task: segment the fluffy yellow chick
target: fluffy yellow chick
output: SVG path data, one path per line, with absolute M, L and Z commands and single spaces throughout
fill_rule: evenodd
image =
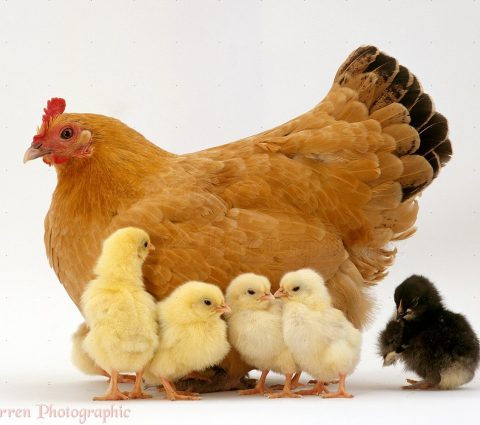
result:
M 83 346 L 83 342 L 89 331 L 88 326 L 83 322 L 72 336 L 72 347 L 71 358 L 73 363 L 79 370 L 88 375 L 99 375 L 107 377 L 110 379 L 110 375 L 96 364 L 92 358 L 88 355 Z M 119 374 L 117 380 L 120 383 L 135 382 L 135 375 L 127 375 Z
M 158 343 L 158 324 L 156 319 L 155 302 L 152 296 L 145 290 L 142 275 L 142 266 L 150 250 L 154 249 L 146 232 L 137 228 L 129 227 L 118 230 L 105 240 L 102 251 L 94 271 L 97 277 L 88 284 L 81 301 L 82 308 L 89 330 L 82 345 L 87 355 L 93 359 L 96 364 L 111 376 L 110 388 L 103 397 L 94 397 L 94 400 L 118 400 L 130 398 L 146 398 L 151 397 L 141 390 L 143 369 L 153 356 Z M 118 388 L 118 372 L 132 372 L 136 373 L 134 391 L 124 395 Z
M 145 376 L 147 383 L 155 384 L 160 381 L 165 389 L 166 397 L 171 400 L 195 400 L 200 399 L 199 394 L 177 391 L 173 382 L 194 372 L 199 372 L 220 362 L 228 354 L 230 347 L 227 337 L 227 324 L 220 316 L 231 311 L 225 301 L 222 291 L 215 285 L 196 281 L 190 281 L 176 288 L 166 299 L 159 303 L 157 309 L 160 331 L 158 348 Z
M 238 351 L 245 362 L 262 371 L 261 376 L 255 388 L 248 390 L 239 391 L 243 395 L 272 393 L 265 383 L 266 378 L 270 370 L 286 375 L 283 392 L 267 395 L 271 398 L 290 397 L 300 397 L 291 391 L 292 376 L 298 369 L 292 356 L 285 343 L 282 331 L 282 306 L 270 292 L 271 284 L 267 277 L 251 273 L 245 273 L 232 280 L 226 291 L 226 300 L 232 311 L 228 318 L 228 330 L 229 340 L 233 347 Z
M 352 373 L 358 363 L 361 345 L 361 334 L 346 318 L 342 312 L 332 306 L 331 299 L 322 277 L 312 269 L 301 269 L 286 274 L 282 277 L 279 290 L 275 293 L 275 297 L 284 300 L 283 316 L 283 332 L 286 343 L 299 367 L 317 379 L 317 383 L 312 390 L 299 391 L 299 394 L 322 394 L 323 398 L 344 397 L 349 398 L 353 396 L 345 391 L 345 377 Z M 338 377 L 339 381 L 338 391 L 334 393 L 328 393 L 325 387 L 325 382 L 332 381 Z

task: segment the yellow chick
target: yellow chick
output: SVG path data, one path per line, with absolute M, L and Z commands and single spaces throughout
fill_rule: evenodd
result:
M 149 365 L 145 377 L 148 384 L 155 384 L 161 382 L 165 390 L 166 397 L 171 400 L 200 400 L 199 394 L 177 391 L 173 382 L 194 372 L 200 372 L 209 367 L 219 364 L 231 349 L 227 339 L 227 326 L 225 321 L 220 318 L 222 314 L 230 312 L 221 290 L 216 285 L 195 281 L 190 281 L 178 287 L 164 300 L 158 303 L 157 311 L 160 328 L 159 342 L 157 352 Z
M 233 347 L 238 351 L 245 362 L 262 371 L 261 376 L 254 389 L 240 391 L 240 395 L 262 394 L 269 393 L 268 398 L 293 397 L 301 397 L 291 391 L 292 377 L 298 369 L 290 352 L 285 343 L 282 331 L 282 304 L 276 300 L 270 291 L 271 285 L 267 277 L 251 273 L 245 273 L 232 280 L 226 291 L 226 299 L 233 312 L 228 316 L 228 330 L 229 340 Z M 270 370 L 286 375 L 286 379 L 282 392 L 273 394 L 265 384 L 266 378 Z
M 322 277 L 312 269 L 301 269 L 286 274 L 282 277 L 279 290 L 275 293 L 275 298 L 280 298 L 285 302 L 283 310 L 283 332 L 286 343 L 299 367 L 317 379 L 314 389 L 297 392 L 301 394 L 321 394 L 325 398 L 343 397 L 347 398 L 354 397 L 345 391 L 345 382 L 346 376 L 352 373 L 359 360 L 361 344 L 361 334 L 346 318 L 342 312 L 332 306 L 331 299 Z M 325 383 L 338 377 L 339 381 L 338 392 L 330 393 L 326 390 Z
M 72 349 L 71 356 L 72 362 L 79 370 L 88 375 L 99 375 L 107 377 L 110 379 L 110 375 L 96 364 L 92 358 L 88 355 L 83 346 L 83 342 L 89 331 L 88 326 L 83 322 L 72 336 Z M 129 375 L 119 374 L 117 381 L 120 383 L 126 383 L 135 381 L 135 375 Z
M 89 282 L 82 296 L 81 303 L 87 326 L 90 330 L 84 339 L 82 346 L 86 353 L 97 365 L 111 376 L 110 386 L 106 394 L 100 397 L 94 397 L 94 400 L 120 400 L 130 398 L 146 398 L 151 397 L 141 390 L 143 369 L 153 356 L 158 343 L 158 326 L 156 315 L 154 298 L 145 290 L 142 275 L 142 266 L 150 250 L 154 249 L 146 232 L 137 228 L 129 227 L 118 230 L 105 240 L 101 254 L 94 270 L 97 278 Z M 133 392 L 124 395 L 118 388 L 118 372 L 133 372 L 137 373 Z

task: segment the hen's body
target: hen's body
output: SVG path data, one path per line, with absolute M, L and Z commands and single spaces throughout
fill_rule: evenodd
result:
M 196 153 L 178 156 L 165 152 L 119 121 L 103 116 L 87 114 L 60 114 L 54 123 L 75 122 L 92 133 L 93 153 L 90 158 L 74 158 L 57 166 L 58 182 L 45 223 L 45 240 L 48 257 L 59 278 L 77 306 L 85 284 L 92 278 L 92 270 L 103 239 L 116 229 L 130 225 L 145 228 L 157 249 L 144 265 L 145 287 L 160 300 L 186 280 L 208 281 L 224 287 L 239 273 L 252 272 L 267 276 L 276 288 L 280 276 L 287 271 L 307 267 L 317 269 L 326 279 L 335 305 L 359 328 L 367 321 L 370 305 L 367 287 L 382 279 L 396 252 L 386 247 L 389 242 L 407 237 L 412 234 L 417 212 L 416 195 L 433 180 L 451 154 L 445 118 L 435 112 L 429 97 L 423 93 L 416 78 L 405 68 L 373 47 L 362 47 L 352 54 L 338 72 L 333 87 L 325 99 L 311 111 L 273 130 L 236 142 Z

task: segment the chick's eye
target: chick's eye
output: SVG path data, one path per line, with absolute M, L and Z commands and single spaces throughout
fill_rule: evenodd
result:
M 74 133 L 72 128 L 68 127 L 66 128 L 65 128 L 61 131 L 60 136 L 62 139 L 67 140 L 71 138 L 72 138 L 73 134 Z
M 211 301 L 207 299 L 208 300 L 204 300 L 204 304 L 208 306 L 209 306 L 213 303 Z
M 146 240 L 143 245 L 144 245 L 145 249 L 146 248 L 148 247 L 148 243 Z
M 297 286 L 293 288 L 293 291 L 296 292 L 301 288 L 298 286 Z
M 255 294 L 255 291 L 250 289 L 246 292 L 248 292 L 248 294 L 253 295 Z

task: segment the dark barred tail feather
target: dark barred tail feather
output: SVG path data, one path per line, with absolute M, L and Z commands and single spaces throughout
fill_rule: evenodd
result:
M 359 99 L 365 103 L 369 110 L 370 115 L 383 123 L 384 131 L 395 136 L 397 143 L 396 155 L 404 162 L 404 171 L 399 180 L 402 186 L 403 200 L 408 199 L 422 191 L 437 176 L 440 169 L 450 160 L 452 153 L 451 143 L 448 137 L 448 124 L 446 118 L 436 111 L 430 96 L 424 93 L 418 80 L 407 68 L 399 64 L 397 60 L 383 53 L 374 46 L 363 46 L 354 51 L 340 68 L 335 78 L 335 83 L 358 91 Z

